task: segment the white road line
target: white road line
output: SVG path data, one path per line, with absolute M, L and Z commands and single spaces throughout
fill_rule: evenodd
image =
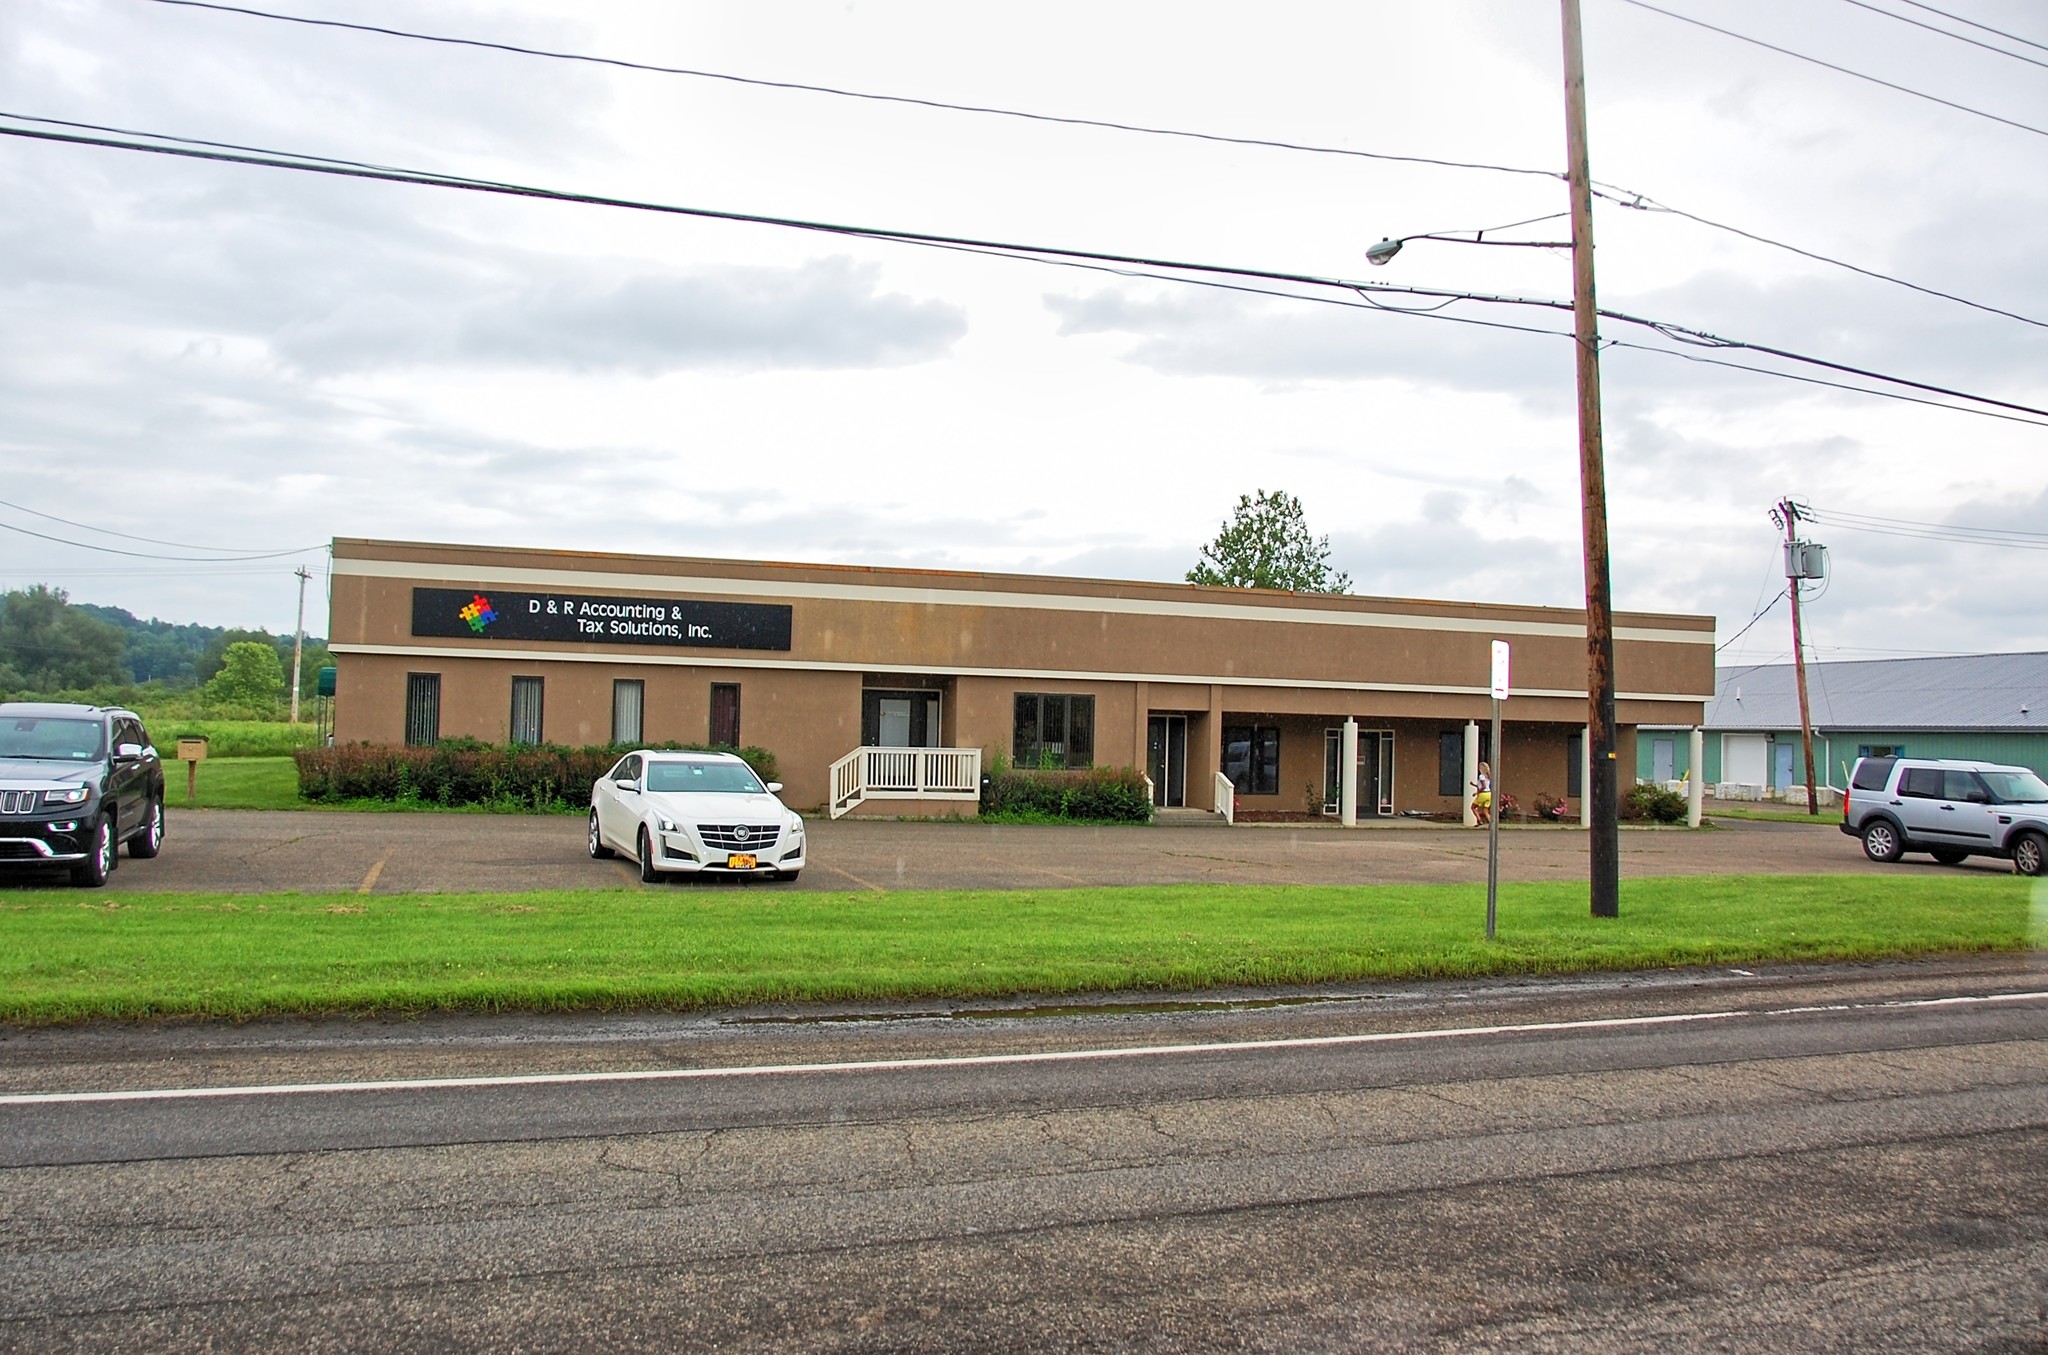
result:
M 1595 1019 L 1260 1040 L 886 1060 L 409 1079 L 0 1095 L 0 1107 L 347 1093 L 377 1093 L 607 1083 L 701 1080 L 797 1074 L 923 1070 L 1383 1044 L 1475 1036 L 1624 1029 L 1750 1018 L 2039 1001 L 2048 998 L 2046 990 L 2005 994 Z

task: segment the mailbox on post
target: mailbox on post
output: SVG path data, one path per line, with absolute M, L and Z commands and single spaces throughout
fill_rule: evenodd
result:
M 207 759 L 208 740 L 206 736 L 180 736 L 177 741 L 178 758 L 186 762 L 188 769 L 187 806 L 192 805 L 196 797 L 196 770 L 198 762 Z

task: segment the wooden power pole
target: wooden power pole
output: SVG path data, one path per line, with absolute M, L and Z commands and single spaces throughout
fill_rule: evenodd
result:
M 1579 0 L 1561 0 L 1562 12 L 1571 221 L 1588 667 L 1588 785 L 1584 788 L 1590 803 L 1590 890 L 1592 916 L 1617 918 L 1619 895 L 1619 781 L 1610 568 L 1605 493 L 1591 189 Z
M 301 668 L 303 656 L 305 591 L 310 572 L 302 565 L 294 572 L 299 580 L 299 592 L 293 656 L 290 701 L 290 722 L 293 726 L 299 723 L 300 711 Z
M 1787 591 L 1790 602 L 1792 634 L 1808 815 L 1816 815 L 1818 810 L 1808 687 L 1804 662 L 1801 611 L 1801 584 L 1809 575 L 1803 544 L 1796 539 L 1802 509 L 1788 495 L 1777 504 L 1775 516 L 1781 518 L 1785 536 Z

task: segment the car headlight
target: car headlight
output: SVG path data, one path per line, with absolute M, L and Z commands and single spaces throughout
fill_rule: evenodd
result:
M 84 803 L 90 798 L 91 792 L 89 787 L 82 785 L 47 790 L 43 792 L 43 802 L 48 805 L 74 805 Z
M 664 817 L 658 817 L 656 822 L 659 831 L 669 834 L 679 832 L 679 826 L 674 820 Z

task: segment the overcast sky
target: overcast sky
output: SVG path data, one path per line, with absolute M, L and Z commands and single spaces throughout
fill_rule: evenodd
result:
M 291 629 L 299 564 L 314 570 L 307 628 L 325 632 L 324 543 L 336 536 L 1179 580 L 1242 492 L 1289 490 L 1361 594 L 1583 605 L 1571 343 L 1457 320 L 1567 330 L 1568 314 L 1461 300 L 1429 318 L 1384 313 L 1332 289 L 1293 299 L 813 233 L 0 138 L 0 587 L 40 583 L 167 620 Z M 1568 253 L 1416 241 L 1383 269 L 1363 257 L 1380 236 L 1479 229 L 1566 210 L 1557 178 L 1135 134 L 537 58 L 137 0 L 12 0 L 0 9 L 0 111 L 636 200 L 1476 293 L 1569 300 Z M 1565 164 L 1558 5 L 1549 0 L 1232 4 L 668 3 L 277 0 L 278 11 L 749 77 L 1358 151 L 1559 172 Z M 1901 0 L 1657 0 L 1658 6 L 2037 129 L 1941 106 L 1615 0 L 1584 0 L 1594 179 L 1695 215 L 2048 323 L 2048 45 L 2039 0 L 1942 0 L 1937 8 L 2015 36 L 2006 39 Z M 1806 616 L 1820 658 L 2048 648 L 2048 552 L 1853 529 L 1864 518 L 2048 534 L 2048 430 L 1617 348 L 1602 358 L 1615 605 L 1714 615 L 1727 642 L 1784 586 L 1770 504 L 1788 493 L 1814 507 L 1834 576 Z M 2034 407 L 2048 407 L 2048 328 L 1912 291 L 1686 220 L 1603 202 L 1595 214 L 1604 307 Z M 1789 658 L 1783 604 L 1723 652 L 1724 664 Z M 1997 54 L 1872 11 L 1927 21 L 2030 58 Z M 1604 337 L 1676 350 L 1658 333 L 1608 321 Z M 303 550 L 274 560 L 200 564 L 195 557 Z M 1557 220 L 1506 237 L 1565 239 Z

